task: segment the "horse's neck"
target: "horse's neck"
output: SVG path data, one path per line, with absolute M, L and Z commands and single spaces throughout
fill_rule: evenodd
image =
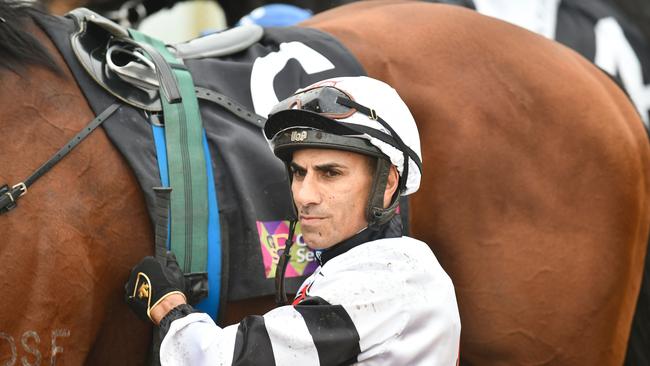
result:
M 21 141 L 25 144 L 1 144 L 4 158 L 18 156 L 14 152 L 29 152 L 27 159 L 44 162 L 52 153 L 51 149 L 58 145 L 63 146 L 71 132 L 82 128 L 85 120 L 94 118 L 83 96 L 78 89 L 70 72 L 49 39 L 35 24 L 31 23 L 27 28 L 48 50 L 65 75 L 58 75 L 41 66 L 26 65 L 16 72 L 5 70 L 0 71 L 0 79 L 2 83 L 0 90 L 0 99 L 4 105 L 0 110 L 4 141 Z M 3 164 L 2 174 L 5 179 L 11 178 L 12 181 L 25 178 L 31 171 L 38 167 L 15 159 L 9 158 Z M 27 140 L 24 136 L 31 136 Z
M 63 334 L 58 342 L 67 345 L 62 356 L 67 364 L 94 364 L 93 360 L 110 359 L 119 364 L 142 363 L 148 341 L 146 325 L 133 321 L 121 299 L 124 277 L 137 261 L 152 250 L 151 230 L 142 195 L 134 178 L 123 159 L 110 143 L 102 129 L 97 129 L 66 157 L 32 185 L 15 209 L 0 217 L 2 252 L 0 263 L 5 281 L 13 286 L 3 288 L 6 296 L 0 316 L 0 332 L 19 340 L 27 330 L 46 343 L 51 341 L 52 334 Z M 48 39 L 38 28 L 31 27 L 33 34 L 46 45 L 65 73 L 62 77 L 42 67 L 28 66 L 19 75 L 10 71 L 0 72 L 0 158 L 0 184 L 15 184 L 26 178 L 65 144 L 95 116 L 63 61 Z M 105 354 L 104 346 L 93 347 L 98 338 L 109 337 L 116 349 L 128 350 L 117 356 Z M 120 327 L 127 336 L 115 337 Z

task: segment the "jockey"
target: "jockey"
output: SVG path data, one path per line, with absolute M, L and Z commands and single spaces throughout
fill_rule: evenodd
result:
M 325 80 L 298 91 L 272 109 L 264 131 L 276 156 L 284 161 L 290 171 L 291 189 L 304 241 L 316 254 L 320 266 L 302 285 L 291 305 L 281 306 L 261 316 L 247 316 L 239 324 L 219 328 L 208 315 L 196 311 L 187 304 L 177 282 L 178 268 L 172 258 L 166 267 L 149 257 L 135 267 L 127 284 L 127 300 L 136 313 L 160 326 L 162 339 L 160 358 L 162 365 L 349 365 L 456 365 L 459 351 L 460 323 L 454 288 L 450 279 L 425 243 L 402 235 L 401 222 L 396 213 L 400 196 L 418 191 L 421 175 L 421 157 L 418 131 L 411 113 L 394 89 L 383 82 L 366 77 L 347 77 Z

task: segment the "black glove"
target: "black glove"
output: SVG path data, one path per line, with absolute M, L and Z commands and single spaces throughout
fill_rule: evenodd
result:
M 167 251 L 164 265 L 157 260 L 150 256 L 146 257 L 132 269 L 129 279 L 125 286 L 125 300 L 132 310 L 143 320 L 151 320 L 150 313 L 151 309 L 168 296 L 174 293 L 178 293 L 185 297 L 182 290 L 185 288 L 184 277 L 173 252 Z

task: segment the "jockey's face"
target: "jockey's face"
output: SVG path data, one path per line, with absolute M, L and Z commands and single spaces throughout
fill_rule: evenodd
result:
M 292 192 L 299 216 L 304 241 L 311 249 L 326 249 L 352 236 L 366 227 L 367 223 L 365 212 L 372 181 L 371 158 L 360 154 L 345 151 L 322 149 L 305 149 L 294 152 L 291 167 L 293 176 L 292 187 Z

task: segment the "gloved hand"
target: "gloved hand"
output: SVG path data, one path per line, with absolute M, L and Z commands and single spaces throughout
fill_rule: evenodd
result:
M 179 267 L 174 254 L 170 251 L 167 251 L 164 265 L 149 255 L 146 257 L 132 269 L 130 277 L 125 286 L 125 300 L 130 307 L 141 319 L 153 321 L 150 314 L 151 310 L 155 306 L 168 296 L 175 293 L 180 294 L 185 297 L 183 290 L 185 286 L 183 273 Z

